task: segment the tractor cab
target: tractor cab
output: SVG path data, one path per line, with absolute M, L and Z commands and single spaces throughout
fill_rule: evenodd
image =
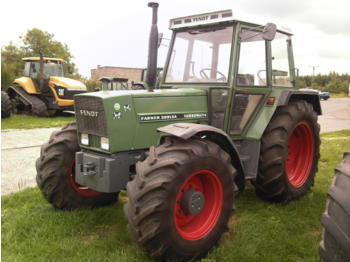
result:
M 116 90 L 128 90 L 128 79 L 126 78 L 108 77 L 102 77 L 98 80 L 102 82 L 102 87 L 101 85 L 102 90 L 107 90 L 111 91 Z
M 219 85 L 230 87 L 257 87 L 274 85 L 292 87 L 294 78 L 294 62 L 291 57 L 292 53 L 291 46 L 291 33 L 285 30 L 277 29 L 275 25 L 271 23 L 260 25 L 233 19 L 231 10 L 225 10 L 216 12 L 187 17 L 178 18 L 170 20 L 170 28 L 173 32 L 169 55 L 164 74 L 163 84 L 171 84 L 177 87 L 194 84 Z
M 224 10 L 215 12 L 185 17 L 170 19 L 170 28 L 173 34 L 169 49 L 168 58 L 165 66 L 160 88 L 190 88 L 203 89 L 208 92 L 209 114 L 210 124 L 225 131 L 232 136 L 240 136 L 253 130 L 248 128 L 253 116 L 257 114 L 267 103 L 268 99 L 277 87 L 295 90 L 295 73 L 291 40 L 291 33 L 286 30 L 277 29 L 275 25 L 271 23 L 261 25 L 234 19 L 231 10 Z
M 64 66 L 63 68 L 64 61 L 63 59 L 53 58 L 43 58 L 43 77 L 46 78 L 53 76 L 63 77 L 64 75 Z M 33 79 L 37 79 L 39 78 L 40 70 L 40 58 L 38 57 L 30 57 L 26 58 L 22 58 L 25 63 L 23 72 L 23 76 L 32 78 Z
M 35 87 L 38 92 L 49 92 L 49 80 L 51 76 L 58 77 L 64 77 L 64 69 L 63 65 L 64 61 L 63 59 L 51 58 L 43 57 L 45 58 L 35 57 L 27 57 L 22 59 L 25 63 L 23 73 L 23 77 L 27 77 L 32 80 Z

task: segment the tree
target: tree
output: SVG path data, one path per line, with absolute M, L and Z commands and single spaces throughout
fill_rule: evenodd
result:
M 340 78 L 337 78 L 333 79 L 327 84 L 326 89 L 331 92 L 334 93 L 347 93 L 349 84 L 349 81 L 345 80 L 342 81 Z
M 333 71 L 326 75 L 323 75 L 319 74 L 316 76 L 300 76 L 298 79 L 298 88 L 305 87 L 305 86 L 310 88 L 323 90 L 328 91 L 332 93 L 347 93 L 348 91 L 350 80 L 350 75 L 346 73 L 344 74 L 340 74 Z
M 21 74 L 23 69 L 23 65 L 22 58 L 24 55 L 23 49 L 19 48 L 16 46 L 11 42 L 1 50 L 1 82 L 3 87 L 7 87 L 11 84 L 13 80 Z
M 20 37 L 22 40 L 24 45 L 23 48 L 25 51 L 26 55 L 31 56 L 39 56 L 41 52 L 44 56 L 55 57 L 64 59 L 68 63 L 70 63 L 70 60 L 73 58 L 67 45 L 58 41 L 54 40 L 54 35 L 36 28 L 27 31 L 25 35 Z
M 1 50 L 1 63 L 2 85 L 6 87 L 10 85 L 13 80 L 20 75 L 23 69 L 23 63 L 22 58 L 25 57 L 35 56 L 36 57 L 41 55 L 48 57 L 63 58 L 66 62 L 64 66 L 67 77 L 76 78 L 81 78 L 75 65 L 71 60 L 73 57 L 67 45 L 54 39 L 54 34 L 49 33 L 36 28 L 34 28 L 27 31 L 24 35 L 20 36 L 23 44 L 19 47 L 16 46 L 11 42 Z

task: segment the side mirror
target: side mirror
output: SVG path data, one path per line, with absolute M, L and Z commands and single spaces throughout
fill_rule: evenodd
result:
M 263 39 L 268 41 L 272 41 L 275 37 L 277 29 L 276 25 L 272 23 L 267 23 L 264 28 L 263 31 Z

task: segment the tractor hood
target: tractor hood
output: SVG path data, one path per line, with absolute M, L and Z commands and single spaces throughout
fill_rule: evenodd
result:
M 78 89 L 85 90 L 86 88 L 86 86 L 82 83 L 79 81 L 72 79 L 63 77 L 51 76 L 50 79 L 50 83 L 51 83 L 57 86 L 61 86 L 70 89 Z
M 135 98 L 138 97 L 148 97 L 146 98 L 159 97 L 179 96 L 194 95 L 199 95 L 201 96 L 206 95 L 206 91 L 198 89 L 192 88 L 181 88 L 177 89 L 156 89 L 152 92 L 148 92 L 147 90 L 116 90 L 110 91 L 108 90 L 90 93 L 80 94 L 79 96 L 99 97 L 99 98 L 111 100 L 118 99 L 117 97 L 121 97 L 130 96 Z
M 75 107 L 78 130 L 78 134 L 88 134 L 90 141 L 89 146 L 81 144 L 81 147 L 92 150 L 101 151 L 100 143 L 101 137 L 108 138 L 109 144 L 109 153 L 147 148 L 152 144 L 154 145 L 158 143 L 161 135 L 156 129 L 169 124 L 180 122 L 203 123 L 208 123 L 207 98 L 207 91 L 198 89 L 188 88 L 182 89 L 157 89 L 152 92 L 145 90 L 135 90 L 103 91 L 91 93 L 80 94 L 75 96 Z

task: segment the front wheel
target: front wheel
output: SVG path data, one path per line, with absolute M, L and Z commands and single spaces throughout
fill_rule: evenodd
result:
M 299 198 L 306 194 L 310 189 L 314 182 L 314 177 L 317 170 L 317 165 L 319 157 L 320 143 L 319 133 L 320 129 L 317 120 L 317 114 L 313 109 L 312 105 L 304 101 L 295 101 L 288 105 L 279 108 L 276 112 L 265 131 L 262 138 L 258 177 L 254 184 L 256 188 L 257 195 L 267 200 L 275 202 L 285 202 Z
M 103 193 L 83 187 L 75 182 L 75 153 L 80 150 L 77 140 L 77 133 L 76 124 L 68 124 L 60 130 L 53 133 L 50 138 L 49 142 L 42 146 L 40 156 L 36 162 L 37 175 L 36 178 L 37 184 L 46 199 L 55 207 L 61 209 L 70 209 L 102 206 L 114 203 L 118 198 L 118 193 Z
M 233 207 L 234 189 L 234 179 L 236 172 L 231 163 L 230 156 L 217 145 L 211 142 L 195 138 L 184 140 L 170 137 L 165 143 L 155 148 L 151 148 L 148 156 L 144 161 L 137 164 L 136 176 L 134 180 L 128 183 L 127 190 L 129 201 L 124 207 L 124 211 L 128 219 L 128 229 L 139 245 L 153 257 L 166 260 L 191 259 L 203 256 L 216 244 L 222 233 L 228 230 L 228 221 Z

